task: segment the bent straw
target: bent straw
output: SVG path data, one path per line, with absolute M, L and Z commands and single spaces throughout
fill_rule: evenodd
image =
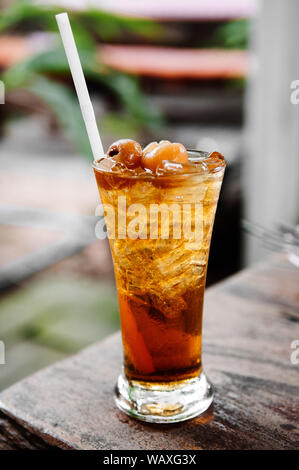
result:
M 96 121 L 93 107 L 90 98 L 88 90 L 82 68 L 78 52 L 67 13 L 63 13 L 56 15 L 56 19 L 66 54 L 73 79 L 79 102 L 83 118 L 95 161 L 99 158 L 99 156 L 104 155 L 104 151 Z

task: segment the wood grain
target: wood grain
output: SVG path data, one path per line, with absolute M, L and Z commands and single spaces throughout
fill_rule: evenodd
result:
M 204 345 L 204 366 L 215 387 L 215 404 L 203 415 L 188 422 L 172 425 L 153 425 L 139 422 L 128 417 L 116 409 L 112 397 L 113 386 L 120 369 L 121 359 L 121 341 L 118 333 L 70 358 L 56 364 L 18 383 L 0 394 L 0 448 L 49 449 L 54 447 L 64 449 L 276 449 L 299 449 L 299 365 L 293 365 L 290 360 L 292 340 L 299 339 L 299 270 L 292 266 L 285 257 L 278 255 L 250 270 L 244 271 L 207 291 L 205 306 Z

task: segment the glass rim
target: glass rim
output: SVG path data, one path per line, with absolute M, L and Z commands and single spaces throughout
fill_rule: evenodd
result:
M 134 170 L 128 170 L 125 174 L 121 173 L 102 170 L 103 169 L 98 168 L 98 161 L 93 160 L 92 166 L 95 171 L 104 175 L 135 179 L 142 179 L 155 180 L 163 178 L 169 178 L 189 176 L 194 176 L 210 174 L 214 174 L 224 170 L 228 162 L 223 158 L 222 162 L 216 167 L 212 169 L 202 169 L 202 167 L 198 166 L 198 172 L 194 171 L 186 172 L 178 173 L 180 172 L 167 173 L 159 175 L 150 173 L 138 174 L 134 173 Z M 213 152 L 209 152 L 196 149 L 187 149 L 188 157 L 191 162 L 196 163 L 204 163 L 205 161 Z M 103 155 L 98 158 L 108 158 L 107 155 Z M 131 174 L 127 172 L 132 172 Z

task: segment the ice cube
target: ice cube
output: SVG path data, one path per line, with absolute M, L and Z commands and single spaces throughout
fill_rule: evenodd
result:
M 127 168 L 125 164 L 122 163 L 117 161 L 113 158 L 109 157 L 110 158 L 104 157 L 102 159 L 98 160 L 97 164 L 97 168 L 101 171 L 107 172 L 122 173 L 132 173 L 132 171 Z
M 101 171 L 110 172 L 115 165 L 116 163 L 114 159 L 112 158 L 103 157 L 97 161 L 97 169 L 99 169 Z
M 197 173 L 201 171 L 206 171 L 207 167 L 204 162 L 192 163 L 191 162 L 185 163 L 179 163 L 167 160 L 163 160 L 157 168 L 156 173 L 159 176 L 161 176 L 169 174 L 184 174 Z

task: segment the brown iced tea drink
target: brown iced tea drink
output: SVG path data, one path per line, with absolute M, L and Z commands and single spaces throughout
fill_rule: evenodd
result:
M 204 410 L 194 402 L 203 402 L 198 388 L 206 386 L 205 407 L 211 402 L 212 393 L 202 370 L 201 356 L 202 316 L 207 264 L 214 219 L 225 166 L 224 158 L 217 151 L 210 155 L 196 151 L 184 152 L 181 147 L 175 148 L 163 143 L 156 152 L 138 149 L 136 159 L 131 158 L 132 165 L 127 165 L 126 157 L 116 151 L 93 166 L 105 214 L 113 260 L 118 294 L 124 354 L 124 376 L 119 379 L 117 404 L 126 412 L 146 421 L 167 422 L 187 419 Z M 189 404 L 178 398 L 178 390 L 186 391 L 189 387 L 194 396 Z M 150 160 L 153 153 L 155 161 Z

